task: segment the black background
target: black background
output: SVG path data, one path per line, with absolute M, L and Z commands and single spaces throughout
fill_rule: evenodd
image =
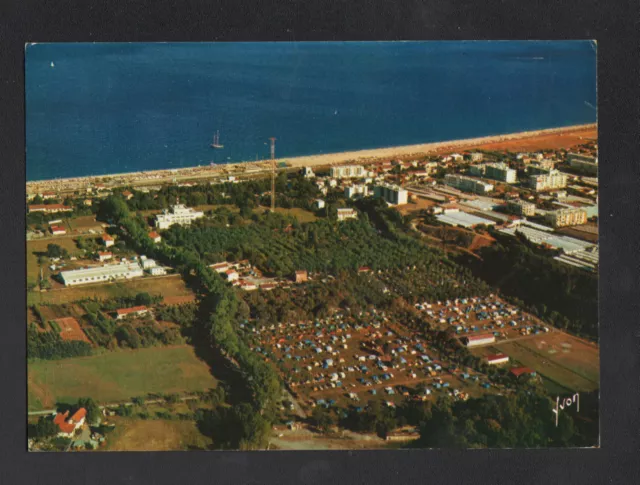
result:
M 640 424 L 638 419 L 640 404 L 638 326 L 640 251 L 637 234 L 639 222 L 640 94 L 640 1 L 482 1 L 323 1 L 318 0 L 201 2 L 174 0 L 139 1 L 91 0 L 65 1 L 4 0 L 0 2 L 0 347 L 0 484 L 172 484 L 221 483 L 264 484 L 428 483 L 449 484 L 574 483 L 615 484 L 640 483 L 638 473 Z M 24 43 L 31 42 L 93 41 L 394 40 L 462 39 L 596 39 L 598 47 L 598 96 L 600 183 L 600 237 L 601 449 L 534 450 L 422 451 L 167 452 L 157 453 L 26 453 L 25 261 L 24 76 Z

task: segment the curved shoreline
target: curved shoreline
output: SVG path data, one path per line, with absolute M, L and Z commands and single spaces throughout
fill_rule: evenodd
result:
M 519 140 L 544 136 L 565 134 L 597 128 L 596 122 L 588 124 L 488 136 L 401 146 L 292 157 L 277 159 L 277 162 L 286 162 L 288 167 L 311 167 L 326 166 L 351 162 L 356 163 L 367 163 L 387 157 L 400 156 L 423 155 L 471 148 L 481 145 Z M 33 193 L 37 190 L 72 190 L 89 186 L 96 183 L 113 183 L 121 184 L 135 183 L 135 185 L 164 183 L 173 179 L 202 178 L 233 174 L 233 172 L 244 173 L 249 169 L 253 168 L 255 172 L 269 168 L 269 160 L 240 162 L 210 166 L 187 167 L 174 169 L 163 169 L 113 174 L 81 176 L 72 178 L 26 181 L 27 193 Z

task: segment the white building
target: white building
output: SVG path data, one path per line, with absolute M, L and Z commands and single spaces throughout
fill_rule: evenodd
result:
M 163 210 L 163 213 L 156 216 L 156 226 L 159 229 L 168 229 L 172 224 L 189 225 L 196 219 L 204 217 L 204 213 L 201 211 L 197 211 L 182 204 L 176 204 L 170 209 Z
M 354 185 L 345 187 L 345 197 L 349 199 L 355 198 L 366 197 L 369 195 L 369 188 L 365 185 Z
M 366 176 L 366 172 L 363 166 L 359 165 L 344 165 L 346 166 L 330 167 L 330 177 L 335 178 L 357 178 Z
M 314 202 L 314 207 L 317 209 L 321 209 L 325 207 L 325 201 L 321 199 L 316 199 Z
M 343 221 L 349 219 L 353 219 L 357 218 L 357 213 L 354 209 L 350 208 L 340 208 L 338 209 L 337 210 L 337 217 L 338 221 Z
M 391 205 L 400 205 L 408 203 L 408 191 L 399 186 L 390 184 L 381 184 L 374 187 L 374 196 L 377 198 L 381 198 Z
M 482 161 L 484 156 L 483 153 L 478 152 L 474 152 L 470 154 L 470 158 L 472 162 L 477 162 Z
M 491 184 L 466 176 L 454 174 L 447 174 L 445 177 L 445 184 L 461 190 L 481 194 L 485 194 L 493 190 L 494 186 Z
M 548 174 L 531 175 L 529 178 L 529 186 L 536 191 L 539 191 L 551 189 L 557 189 L 566 187 L 567 183 L 567 175 L 556 170 L 550 170 Z
M 150 268 L 149 268 L 148 272 L 153 276 L 157 276 L 166 275 L 167 273 L 166 269 L 164 267 L 158 266 L 154 266 Z
M 144 270 L 147 270 L 153 268 L 157 266 L 156 260 L 145 258 L 143 260 L 141 256 L 142 263 L 142 266 Z
M 487 363 L 490 365 L 496 365 L 504 363 L 506 363 L 509 361 L 509 357 L 507 355 L 503 354 L 494 354 L 496 355 L 491 355 L 487 356 Z
M 114 238 L 111 236 L 107 234 L 104 234 L 101 239 L 102 239 L 104 246 L 108 248 L 114 245 Z
M 107 265 L 74 270 L 65 271 L 59 272 L 65 286 L 71 286 L 109 281 L 121 279 L 130 279 L 143 276 L 143 269 L 136 263 L 120 263 L 122 264 Z
M 495 336 L 490 334 L 486 334 L 482 335 L 473 335 L 466 338 L 466 347 L 472 347 L 491 343 L 495 343 Z
M 490 178 L 508 183 L 515 183 L 517 179 L 517 174 L 516 170 L 512 169 L 506 164 L 502 162 L 497 163 L 493 163 L 481 164 L 470 167 L 469 174 Z
M 315 177 L 315 173 L 313 171 L 311 167 L 303 167 L 301 172 L 305 178 L 311 178 Z
M 113 255 L 111 252 L 98 252 L 98 258 L 100 262 L 102 262 L 112 259 Z

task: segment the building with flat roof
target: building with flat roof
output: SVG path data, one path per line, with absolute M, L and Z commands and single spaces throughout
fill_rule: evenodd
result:
M 337 211 L 337 217 L 338 221 L 343 221 L 349 219 L 353 219 L 357 218 L 357 213 L 354 209 L 350 208 L 338 208 Z
M 597 157 L 582 154 L 574 153 L 568 153 L 567 159 L 571 167 L 584 173 L 596 175 L 598 170 L 598 161 Z
M 463 191 L 473 192 L 479 194 L 486 194 L 494 189 L 494 185 L 469 177 L 456 174 L 447 174 L 445 177 L 445 184 Z
M 456 209 L 449 209 L 438 215 L 435 217 L 442 223 L 454 226 L 460 226 L 470 228 L 481 224 L 488 225 L 495 225 L 495 221 L 463 212 Z
M 515 183 L 517 179 L 517 174 L 516 170 L 512 169 L 504 162 L 500 162 L 496 163 L 491 163 L 475 165 L 470 167 L 469 174 L 477 176 L 481 176 L 509 183 Z
M 381 184 L 374 187 L 374 197 L 381 198 L 391 205 L 400 205 L 408 203 L 408 191 L 399 186 L 390 184 Z
M 523 200 L 517 199 L 507 201 L 506 206 L 508 211 L 515 214 L 527 216 L 531 216 L 535 215 L 536 205 L 530 202 L 525 201 Z
M 363 166 L 359 165 L 343 165 L 345 166 L 330 167 L 330 177 L 339 179 L 344 178 L 357 178 L 366 176 L 366 172 Z
M 168 229 L 172 224 L 189 225 L 196 219 L 204 217 L 204 213 L 201 211 L 197 211 L 192 208 L 187 207 L 183 204 L 176 204 L 170 209 L 164 209 L 161 214 L 156 215 L 156 227 L 159 229 Z
M 130 279 L 143 276 L 143 271 L 138 263 L 122 263 L 118 264 L 91 267 L 76 270 L 62 271 L 59 274 L 65 286 L 72 286 L 110 281 L 122 279 Z
M 473 162 L 477 162 L 482 161 L 484 157 L 483 153 L 479 152 L 472 152 L 470 155 L 470 160 Z
M 349 186 L 345 187 L 345 197 L 348 199 L 366 197 L 369 195 L 369 190 L 367 186 L 363 184 L 361 185 L 356 184 Z
M 567 184 L 567 175 L 556 170 L 552 170 L 547 174 L 530 175 L 529 180 L 529 185 L 533 190 L 538 191 L 553 189 L 565 188 Z
M 585 224 L 587 221 L 587 213 L 584 209 L 576 208 L 566 208 L 548 212 L 545 217 L 548 222 L 554 227 L 561 227 Z

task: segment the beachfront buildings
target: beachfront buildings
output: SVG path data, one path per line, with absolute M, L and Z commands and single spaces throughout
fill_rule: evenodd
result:
M 553 189 L 565 188 L 567 184 L 567 175 L 557 170 L 550 170 L 548 174 L 531 175 L 529 178 L 529 185 L 533 190 L 538 191 Z
M 455 174 L 447 174 L 445 177 L 445 184 L 460 190 L 481 194 L 485 194 L 493 190 L 494 186 L 491 184 L 466 176 Z
M 399 186 L 390 184 L 381 184 L 374 187 L 374 194 L 375 198 L 381 198 L 391 205 L 400 205 L 408 203 L 408 191 Z
M 516 183 L 516 170 L 512 169 L 506 164 L 502 162 L 498 163 L 490 163 L 471 166 L 469 172 L 472 175 L 481 176 L 509 183 Z
M 478 162 L 482 161 L 484 157 L 483 153 L 479 152 L 474 152 L 470 154 L 470 160 L 473 162 Z
M 555 168 L 555 162 L 552 160 L 546 159 L 542 159 L 533 162 L 526 167 L 527 173 L 531 175 L 540 174 L 547 174 Z
M 330 177 L 338 179 L 345 178 L 358 178 L 366 176 L 366 172 L 363 166 L 359 165 L 346 165 L 344 166 L 330 167 Z
M 596 175 L 598 170 L 598 161 L 597 157 L 590 156 L 582 154 L 574 153 L 569 153 L 567 158 L 571 167 L 582 172 L 590 174 Z
M 345 187 L 345 197 L 348 199 L 366 197 L 370 194 L 367 186 L 363 184 L 361 185 L 355 184 L 350 186 Z
M 189 225 L 195 220 L 204 217 L 204 213 L 201 211 L 197 211 L 192 208 L 189 208 L 182 204 L 176 204 L 170 209 L 164 209 L 162 213 L 156 216 L 156 227 L 159 229 L 168 229 L 172 224 Z
M 337 211 L 337 217 L 338 221 L 343 221 L 349 219 L 353 219 L 357 218 L 357 213 L 354 209 L 348 208 L 338 208 Z
M 531 216 L 535 215 L 536 206 L 533 203 L 518 199 L 516 200 L 509 200 L 506 205 L 507 210 L 512 213 L 525 216 Z
M 547 213 L 545 217 L 550 224 L 554 227 L 561 227 L 585 224 L 587 221 L 587 213 L 584 209 L 574 208 L 568 208 L 564 209 L 561 209 Z
M 97 283 L 111 281 L 121 279 L 130 279 L 143 276 L 143 270 L 138 263 L 122 263 L 120 264 L 99 266 L 67 271 L 61 271 L 59 274 L 65 286 L 73 286 L 85 284 Z

